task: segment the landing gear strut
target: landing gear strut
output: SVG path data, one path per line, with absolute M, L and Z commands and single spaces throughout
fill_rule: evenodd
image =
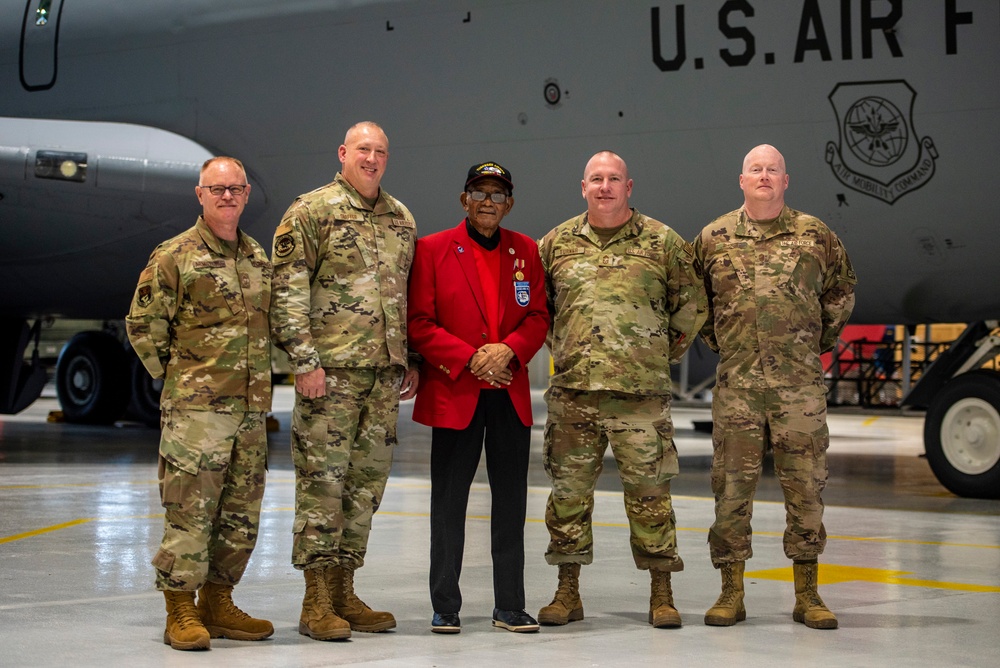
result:
M 38 335 L 40 323 L 36 322 L 32 328 L 28 327 L 26 320 L 18 318 L 0 318 L 0 414 L 14 414 L 23 410 L 39 397 L 46 381 L 46 372 L 39 360 L 38 351 Z M 36 339 L 31 363 L 25 362 L 24 358 L 25 352 L 32 338 Z

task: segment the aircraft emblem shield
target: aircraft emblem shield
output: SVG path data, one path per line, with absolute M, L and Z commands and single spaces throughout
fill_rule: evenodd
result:
M 931 137 L 917 138 L 912 115 L 916 93 L 905 80 L 841 83 L 828 95 L 838 121 L 839 143 L 827 142 L 826 160 L 838 180 L 849 188 L 892 204 L 899 198 L 923 186 L 933 177 L 938 154 Z

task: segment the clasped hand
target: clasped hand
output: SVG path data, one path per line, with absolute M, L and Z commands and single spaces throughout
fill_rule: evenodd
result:
M 513 350 L 504 343 L 491 343 L 484 345 L 476 351 L 469 363 L 469 369 L 477 378 L 484 381 L 497 388 L 511 384 L 512 373 L 508 365 L 514 356 Z

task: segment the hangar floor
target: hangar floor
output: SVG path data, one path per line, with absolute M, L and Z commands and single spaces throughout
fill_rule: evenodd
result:
M 294 481 L 287 447 L 291 391 L 281 388 L 274 407 L 282 428 L 270 436 L 270 465 L 259 544 L 235 598 L 241 608 L 273 621 L 277 632 L 270 640 L 253 643 L 214 639 L 210 653 L 177 652 L 162 644 L 163 598 L 153 590 L 150 561 L 160 539 L 162 522 L 155 480 L 156 432 L 129 423 L 97 429 L 44 422 L 55 400 L 45 397 L 21 415 L 0 417 L 0 666 L 195 666 L 316 666 L 365 664 L 383 666 L 720 666 L 765 665 L 776 666 L 995 666 L 1000 629 L 1000 502 L 955 498 L 937 483 L 921 455 L 921 417 L 839 413 L 831 416 L 830 482 L 825 497 L 830 538 L 821 568 L 822 596 L 840 618 L 840 630 L 819 632 L 791 622 L 791 569 L 780 548 L 784 514 L 773 473 L 761 481 L 754 520 L 756 557 L 747 566 L 747 621 L 729 629 L 703 626 L 703 614 L 718 594 L 720 579 L 709 563 L 705 541 L 713 516 L 708 480 L 710 438 L 693 430 L 692 421 L 710 419 L 707 408 L 678 406 L 674 411 L 682 474 L 673 486 L 680 547 L 687 569 L 674 578 L 675 597 L 686 626 L 676 630 L 655 630 L 646 623 L 648 575 L 632 566 L 617 474 L 609 454 L 596 505 L 596 558 L 581 576 L 587 619 L 562 627 L 543 627 L 539 634 L 515 634 L 492 628 L 488 521 L 490 496 L 483 470 L 470 500 L 461 635 L 431 635 L 427 588 L 429 483 L 428 474 L 429 430 L 412 423 L 404 403 L 394 471 L 372 535 L 368 561 L 357 577 L 358 592 L 373 606 L 395 612 L 398 628 L 383 634 L 356 633 L 349 642 L 320 643 L 296 633 L 304 579 L 289 565 Z M 531 614 L 551 599 L 557 572 L 541 558 L 548 538 L 543 521 L 547 484 L 540 462 L 541 431 L 535 428 L 526 531 L 526 590 Z

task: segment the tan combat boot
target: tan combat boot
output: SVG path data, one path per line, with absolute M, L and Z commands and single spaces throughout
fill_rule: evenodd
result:
M 350 624 L 334 612 L 326 573 L 331 567 L 327 564 L 304 570 L 306 585 L 299 625 L 299 633 L 317 640 L 333 640 L 350 638 L 351 634 Z
M 650 607 L 648 621 L 655 628 L 679 628 L 682 624 L 682 620 L 674 605 L 671 584 L 671 573 L 666 571 L 650 570 L 651 584 Z
M 584 612 L 579 592 L 579 586 L 580 564 L 560 564 L 558 568 L 558 584 L 554 598 L 550 604 L 541 608 L 538 617 L 538 622 L 543 625 L 564 625 L 569 622 L 584 620 Z
M 793 571 L 796 601 L 793 611 L 793 620 L 815 629 L 836 629 L 838 625 L 837 618 L 826 606 L 817 592 L 818 578 L 818 564 L 815 560 L 808 562 L 793 562 Z
M 345 566 L 333 565 L 327 570 L 327 578 L 330 589 L 333 608 L 336 614 L 348 622 L 351 630 L 365 632 L 379 632 L 395 628 L 396 620 L 390 612 L 380 611 L 374 611 L 355 594 L 354 587 L 354 570 Z
M 731 626 L 746 619 L 746 612 L 744 604 L 744 588 L 743 579 L 745 563 L 741 561 L 722 565 L 720 569 L 722 578 L 722 592 L 714 605 L 705 614 L 705 624 L 715 626 Z
M 272 623 L 266 620 L 253 618 L 237 607 L 232 600 L 233 587 L 207 581 L 198 594 L 198 612 L 205 627 L 213 638 L 227 638 L 237 640 L 262 640 L 272 635 L 274 631 Z
M 196 606 L 193 591 L 168 591 L 164 590 L 167 616 L 164 643 L 178 650 L 205 650 L 210 649 L 210 634 L 200 620 Z

